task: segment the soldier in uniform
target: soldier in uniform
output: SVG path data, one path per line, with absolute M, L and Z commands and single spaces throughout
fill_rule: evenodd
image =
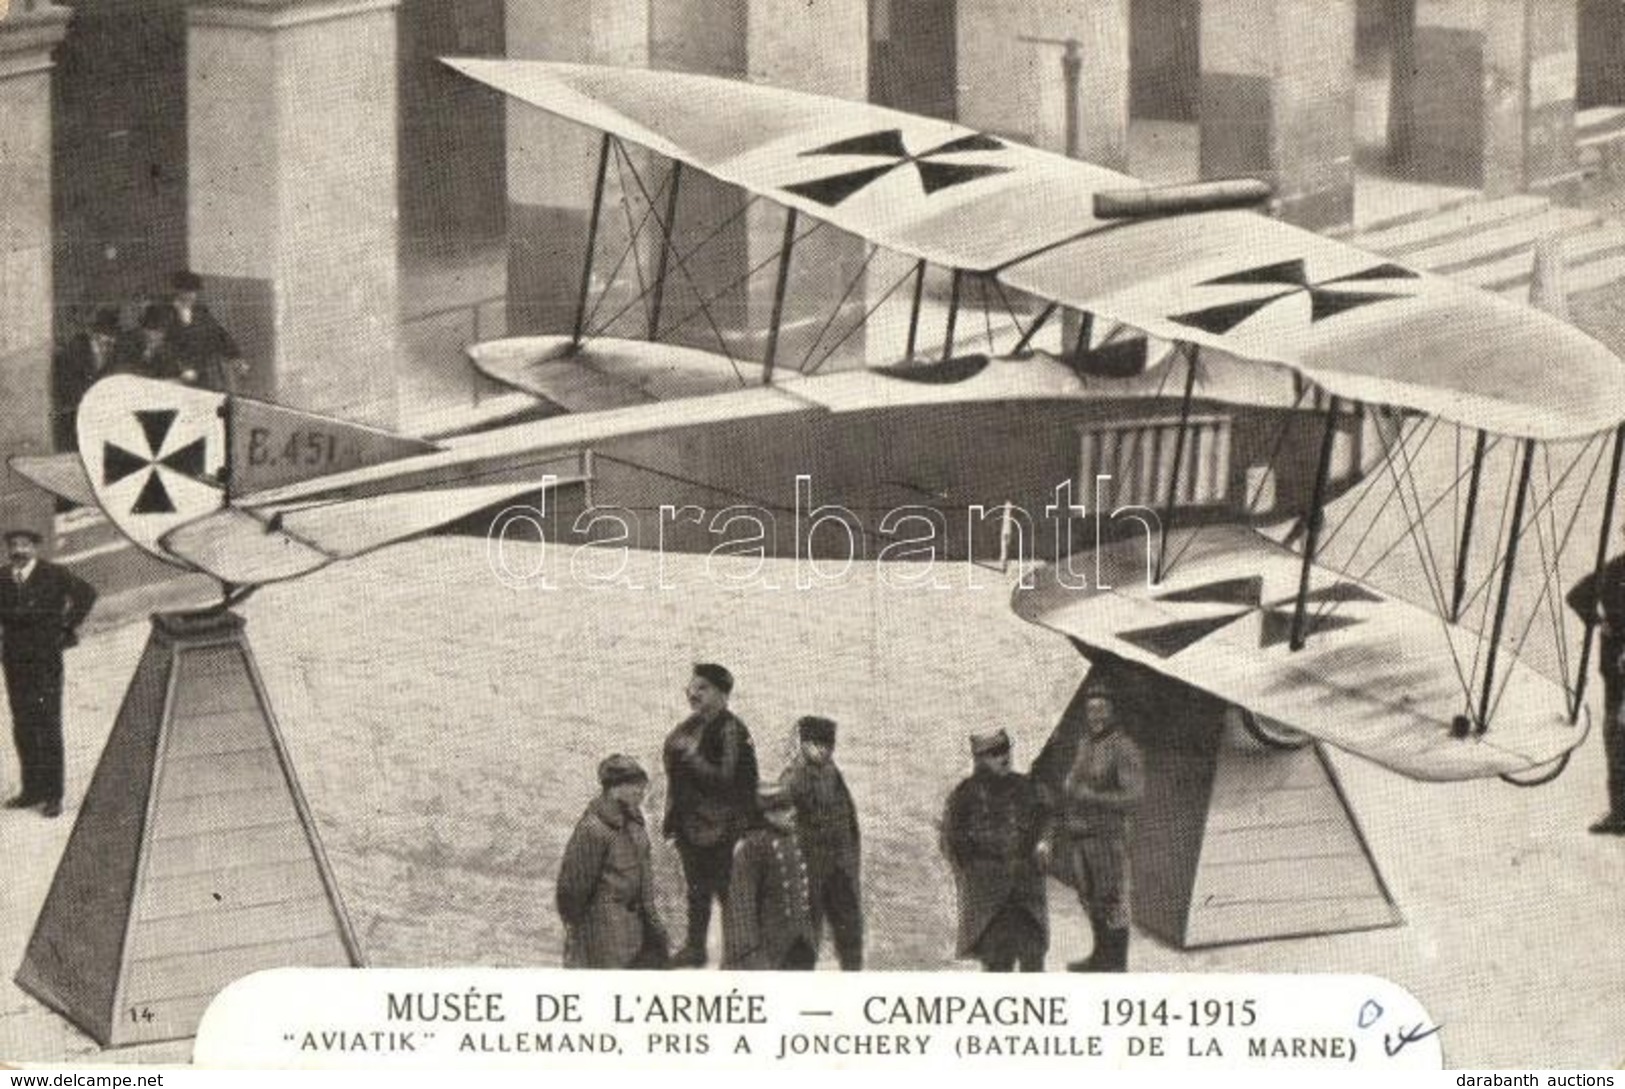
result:
M 739 841 L 733 861 L 724 916 L 724 968 L 748 970 L 807 970 L 815 966 L 818 938 L 810 896 L 808 868 L 797 841 L 795 804 L 789 790 L 781 784 L 762 784 L 757 793 L 762 822 Z
M 814 922 L 820 945 L 824 921 L 829 922 L 840 967 L 844 972 L 862 969 L 863 929 L 860 888 L 860 838 L 855 806 L 842 774 L 833 761 L 837 724 L 828 718 L 808 716 L 798 720 L 799 752 L 780 778 L 794 800 L 798 841 L 808 868 Z
M 1089 958 L 1067 965 L 1073 971 L 1125 971 L 1131 918 L 1130 865 L 1131 815 L 1144 795 L 1144 765 L 1139 747 L 1120 726 L 1117 697 L 1110 688 L 1096 687 L 1085 693 L 1085 729 L 1062 787 L 1062 819 L 1072 851 L 1072 872 L 1076 877 L 1080 900 L 1093 926 L 1094 950 Z
M 943 823 L 943 847 L 954 869 L 959 895 L 958 955 L 977 957 L 988 971 L 1007 972 L 1018 966 L 1024 972 L 1042 971 L 1048 940 L 1048 917 L 1043 869 L 1047 862 L 1047 819 L 1040 793 L 1031 778 L 1013 771 L 1010 738 L 1003 729 L 970 737 L 975 771 L 949 795 Z
M 668 734 L 662 755 L 669 783 L 662 834 L 675 842 L 682 864 L 687 891 L 687 939 L 672 961 L 675 967 L 701 967 L 707 962 L 707 940 L 713 901 L 727 896 L 734 846 L 755 815 L 758 770 L 750 732 L 727 708 L 734 681 L 728 670 L 715 663 L 696 664 L 685 693 L 693 713 Z
M 221 392 L 232 392 L 235 378 L 247 369 L 237 345 L 199 297 L 203 284 L 202 278 L 192 271 L 181 271 L 174 274 L 171 282 L 175 292 L 169 309 L 167 328 L 167 345 L 176 362 L 180 378 L 186 383 Z
M 53 818 L 61 815 L 64 790 L 64 744 L 62 728 L 63 649 L 77 645 L 77 630 L 98 597 L 92 586 L 67 570 L 36 555 L 42 537 L 30 529 L 12 529 L 4 535 L 10 562 L 0 580 L 0 662 L 3 666 L 22 781 L 21 793 L 4 803 L 9 808 L 29 808 L 41 804 L 44 817 Z
M 556 889 L 557 907 L 566 927 L 565 968 L 664 968 L 669 954 L 669 942 L 655 902 L 650 847 L 641 805 L 649 781 L 645 771 L 633 757 L 615 753 L 601 762 L 597 771 L 602 792 L 587 806 L 568 843 L 560 867 Z
M 1609 560 L 1601 571 L 1586 575 L 1567 595 L 1567 604 L 1583 618 L 1597 620 L 1600 627 L 1599 668 L 1604 684 L 1604 709 L 1602 729 L 1606 767 L 1609 810 L 1588 828 L 1591 833 L 1602 835 L 1625 835 L 1625 722 L 1620 721 L 1625 701 L 1625 554 Z

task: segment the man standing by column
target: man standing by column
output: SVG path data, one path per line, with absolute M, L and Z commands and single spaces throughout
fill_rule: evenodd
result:
M 53 818 L 61 815 L 64 790 L 64 743 L 62 729 L 63 649 L 77 644 L 77 630 L 96 600 L 96 592 L 88 583 L 62 568 L 37 556 L 41 536 L 30 529 L 13 529 L 4 534 L 10 563 L 0 581 L 0 655 L 7 689 L 22 780 L 21 792 L 6 803 L 7 808 L 28 808 L 41 804 L 44 817 Z
M 733 862 L 724 914 L 724 968 L 751 970 L 809 970 L 815 966 L 818 935 L 812 916 L 808 868 L 798 845 L 795 804 L 788 789 L 778 784 L 763 784 L 756 793 L 762 822 L 740 840 Z
M 1625 835 L 1625 724 L 1621 720 L 1625 695 L 1625 554 L 1609 560 L 1599 573 L 1587 574 L 1567 595 L 1567 604 L 1584 619 L 1595 619 L 1600 627 L 1599 668 L 1604 684 L 1604 712 L 1601 726 L 1607 772 L 1608 812 L 1590 826 L 1589 832 L 1601 835 Z
M 797 836 L 808 870 L 814 927 L 821 945 L 823 922 L 829 922 L 840 967 L 844 972 L 862 969 L 863 929 L 860 884 L 860 836 L 854 801 L 833 758 L 837 724 L 828 718 L 805 716 L 797 724 L 800 751 L 780 778 L 795 804 Z
M 1131 919 L 1130 876 L 1131 814 L 1144 795 L 1144 764 L 1139 747 L 1120 726 L 1119 695 L 1107 687 L 1089 689 L 1085 704 L 1085 731 L 1063 785 L 1063 818 L 1073 854 L 1072 863 L 1081 902 L 1093 928 L 1094 950 L 1088 959 L 1067 965 L 1073 971 L 1125 971 Z
M 166 344 L 175 361 L 184 382 L 220 392 L 232 392 L 237 378 L 246 372 L 246 365 L 235 342 L 199 298 L 204 283 L 199 275 L 190 271 L 179 271 L 171 278 L 174 291 L 166 334 Z
M 663 834 L 674 841 L 681 860 L 687 889 L 688 926 L 685 944 L 673 958 L 673 967 L 703 967 L 707 961 L 707 941 L 713 900 L 726 898 L 735 843 L 754 817 L 758 770 L 750 732 L 727 708 L 734 682 L 730 671 L 715 663 L 696 663 L 685 693 L 693 713 L 669 733 L 662 753 L 668 784 Z
M 977 957 L 989 972 L 1007 972 L 1018 966 L 1022 972 L 1041 972 L 1048 943 L 1048 919 L 1043 867 L 1047 860 L 1047 822 L 1038 789 L 1029 777 L 1013 771 L 1010 736 L 1002 729 L 970 737 L 975 771 L 950 793 L 943 824 L 943 847 L 954 868 L 959 894 L 958 955 Z

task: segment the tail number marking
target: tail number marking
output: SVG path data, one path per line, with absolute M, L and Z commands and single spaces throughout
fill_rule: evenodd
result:
M 295 466 L 309 468 L 328 468 L 338 466 L 339 436 L 316 429 L 295 429 L 281 440 L 268 428 L 254 427 L 248 431 L 247 462 L 252 467 Z

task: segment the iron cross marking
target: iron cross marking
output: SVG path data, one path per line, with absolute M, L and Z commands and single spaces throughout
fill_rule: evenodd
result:
M 1258 298 L 1223 304 L 1173 316 L 1168 319 L 1215 335 L 1229 333 L 1275 303 L 1307 293 L 1311 303 L 1310 323 L 1314 324 L 1360 307 L 1409 296 L 1399 293 L 1364 290 L 1366 284 L 1384 281 L 1418 279 L 1418 274 L 1397 264 L 1384 263 L 1353 273 L 1316 282 L 1309 278 L 1304 260 L 1300 258 L 1230 274 L 1202 282 L 1199 286 L 1257 285 L 1261 287 L 1277 286 L 1283 289 Z
M 1165 659 L 1180 653 L 1211 635 L 1254 613 L 1262 613 L 1260 649 L 1266 649 L 1289 642 L 1296 596 L 1265 603 L 1262 596 L 1263 580 L 1260 575 L 1213 582 L 1157 596 L 1154 600 L 1178 603 L 1236 606 L 1234 611 L 1120 633 L 1117 638 Z M 1308 592 L 1309 603 L 1331 604 L 1356 601 L 1378 602 L 1384 599 L 1358 584 L 1340 581 Z M 1307 634 L 1344 628 L 1362 623 L 1358 618 L 1333 614 L 1317 616 L 1310 613 Z
M 925 151 L 913 154 L 906 149 L 900 129 L 890 129 L 844 140 L 803 152 L 801 156 L 866 156 L 889 160 L 875 165 L 783 187 L 785 191 L 832 208 L 891 172 L 912 165 L 916 170 L 924 192 L 928 196 L 945 189 L 991 175 L 1011 171 L 1009 166 L 938 161 L 940 157 L 959 153 L 1001 151 L 1007 146 L 996 138 L 978 133 L 956 138 Z
M 206 477 L 207 438 L 201 437 L 166 454 L 162 451 L 178 414 L 175 410 L 145 410 L 134 412 L 143 432 L 147 449 L 145 453 L 133 453 L 111 442 L 104 442 L 103 459 L 103 484 L 108 487 L 142 471 L 148 474 L 131 510 L 133 514 L 173 514 L 176 508 L 164 480 L 166 473 L 176 473 L 182 477 L 213 485 Z

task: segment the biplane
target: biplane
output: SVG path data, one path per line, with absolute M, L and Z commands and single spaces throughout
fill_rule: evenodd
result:
M 1262 736 L 1286 745 L 1312 737 L 1419 780 L 1548 778 L 1586 735 L 1584 685 L 1595 620 L 1564 622 L 1557 561 L 1583 512 L 1605 508 L 1595 554 L 1600 565 L 1613 513 L 1625 426 L 1625 369 L 1609 350 L 1560 320 L 1277 221 L 1259 209 L 1269 190 L 1247 180 L 1155 189 L 1124 175 L 960 126 L 859 103 L 690 74 L 505 60 L 451 60 L 453 68 L 522 102 L 601 133 L 578 307 L 570 331 L 475 345 L 473 365 L 549 409 L 543 418 L 421 441 L 230 394 L 113 375 L 92 387 L 78 413 L 79 455 L 13 459 L 16 470 L 59 495 L 98 505 L 134 544 L 172 565 L 217 577 L 232 598 L 424 532 L 488 532 L 504 510 L 545 510 L 548 541 L 767 557 L 1041 563 L 1013 594 L 1016 613 L 1071 640 L 1087 658 L 1132 663 L 1243 709 Z M 782 244 L 754 268 L 775 278 L 766 332 L 743 359 L 735 341 L 698 348 L 672 332 L 715 320 L 688 269 L 704 239 L 677 230 L 683 180 L 695 172 L 782 218 Z M 879 278 L 848 288 L 823 326 L 790 328 L 784 318 L 794 256 L 821 229 L 905 263 L 883 298 L 907 318 L 889 363 L 871 332 L 863 365 L 823 370 L 844 318 L 872 319 Z M 1427 444 L 1455 440 L 1454 472 L 1430 493 L 1413 471 Z M 1545 615 L 1559 634 L 1558 668 L 1524 652 L 1530 627 Z M 611 268 L 605 235 L 618 191 L 628 236 Z M 1414 553 L 1408 586 L 1384 582 L 1405 543 Z M 1406 530 L 1383 551 L 1368 541 L 1382 523 Z M 608 538 L 595 511 L 620 514 Z

